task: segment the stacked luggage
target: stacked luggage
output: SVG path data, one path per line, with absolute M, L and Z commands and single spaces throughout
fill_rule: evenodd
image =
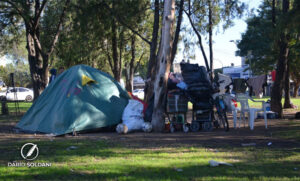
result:
M 212 125 L 213 101 L 212 97 L 213 89 L 210 82 L 208 74 L 205 67 L 197 64 L 181 63 L 181 70 L 184 81 L 188 86 L 188 88 L 186 91 L 186 95 L 193 105 L 193 118 L 190 128 L 193 131 L 197 131 L 202 128 L 207 131 L 211 131 L 213 127 Z

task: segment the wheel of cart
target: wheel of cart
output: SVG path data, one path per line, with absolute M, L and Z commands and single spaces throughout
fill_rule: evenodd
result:
M 212 109 L 208 107 L 200 107 L 195 104 L 193 104 L 192 122 L 190 126 L 191 131 L 196 132 L 200 130 L 201 129 L 205 131 L 212 131 L 213 127 L 212 120 Z
M 189 127 L 189 126 L 186 122 L 183 126 L 183 132 L 188 133 L 190 128 Z
M 204 126 L 202 126 L 204 131 L 212 131 L 213 130 L 213 126 L 211 121 L 207 121 L 206 123 L 205 121 L 202 125 Z
M 186 133 L 189 132 L 189 128 L 190 129 L 187 122 L 186 121 L 186 112 L 175 112 L 169 113 L 171 112 L 166 112 L 166 117 L 167 115 L 168 120 L 170 123 L 170 132 L 173 133 L 176 131 L 180 131 L 181 130 Z
M 167 98 L 166 115 L 170 124 L 170 132 L 172 133 L 176 131 L 182 130 L 185 132 L 189 132 L 189 127 L 187 124 L 186 120 L 186 115 L 188 108 L 188 101 L 186 97 L 182 94 L 179 92 L 173 92 L 167 94 Z
M 190 128 L 192 132 L 196 132 L 200 130 L 200 122 L 199 122 L 196 120 L 192 120 L 192 122 L 190 126 Z

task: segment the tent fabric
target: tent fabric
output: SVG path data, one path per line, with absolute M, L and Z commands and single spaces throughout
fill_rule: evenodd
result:
M 128 102 L 129 96 L 125 90 L 120 85 L 117 81 L 113 79 L 110 75 L 88 66 L 84 65 L 77 65 L 65 71 L 54 80 L 43 92 L 23 117 L 16 127 L 25 130 L 34 132 L 51 133 L 55 135 L 60 135 L 77 131 L 87 130 L 111 126 L 116 125 L 121 122 L 122 114 Z

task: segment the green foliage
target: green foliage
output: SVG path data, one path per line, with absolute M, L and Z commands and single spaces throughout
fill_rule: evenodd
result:
M 240 49 L 235 53 L 239 56 L 246 57 L 246 63 L 251 64 L 251 69 L 254 74 L 261 74 L 266 73 L 271 70 L 273 70 L 276 62 L 276 55 L 278 51 L 274 45 L 273 47 L 273 43 L 275 31 L 272 24 L 272 20 L 271 7 L 267 3 L 263 3 L 258 11 L 258 15 L 255 15 L 247 20 L 247 28 L 246 32 L 242 34 L 242 39 L 238 42 L 237 47 Z
M 53 66 L 58 67 L 60 66 L 69 67 L 76 64 L 87 64 L 106 72 L 113 73 L 109 63 L 109 59 L 112 59 L 112 31 L 111 27 L 113 22 L 117 25 L 116 35 L 119 58 L 123 67 L 131 58 L 130 52 L 131 48 L 129 39 L 132 35 L 131 31 L 118 21 L 120 17 L 123 23 L 141 33 L 147 37 L 150 35 L 149 20 L 150 11 L 148 10 L 149 2 L 136 0 L 132 1 L 110 1 L 104 2 L 109 6 L 115 15 L 111 15 L 112 12 L 102 3 L 96 0 L 90 1 L 77 0 L 72 3 L 67 18 L 64 28 L 61 34 L 55 54 L 52 58 L 54 62 Z M 142 41 L 137 39 L 136 48 L 136 60 L 144 53 L 140 66 L 145 66 L 145 62 L 148 57 L 146 50 L 149 47 Z M 115 65 L 113 61 L 111 65 Z M 50 16 L 56 16 L 54 14 Z
M 247 7 L 245 4 L 238 0 L 228 0 L 224 1 L 218 0 L 213 0 L 209 1 L 205 0 L 190 0 L 191 4 L 190 6 L 191 10 L 191 18 L 198 32 L 199 32 L 203 35 L 208 35 L 209 29 L 209 4 L 211 1 L 212 17 L 212 30 L 213 30 L 220 25 L 222 25 L 224 32 L 228 28 L 233 26 L 233 20 L 236 18 L 241 18 L 244 11 Z M 185 47 L 185 52 L 188 53 L 187 58 L 193 58 L 193 48 L 190 47 L 199 43 L 192 42 L 193 31 L 185 27 L 185 35 L 183 40 Z M 188 3 L 185 6 L 185 11 L 188 13 L 189 6 Z
M 12 64 L 7 64 L 5 67 L 1 66 L 0 67 L 0 76 L 7 86 L 12 86 L 11 84 L 10 77 L 10 73 L 14 73 L 14 78 L 15 86 L 18 87 L 32 87 L 31 78 L 29 70 L 28 64 L 26 64 L 22 61 L 19 62 L 15 64 L 11 63 Z
M 289 34 L 289 57 L 288 57 L 290 65 L 291 75 L 300 71 L 299 46 L 299 28 L 294 28 L 299 25 L 298 20 L 295 19 L 294 16 L 299 17 L 299 12 L 294 9 L 290 12 L 289 12 L 287 16 L 292 18 L 287 18 L 282 16 L 280 9 L 280 7 L 276 8 L 276 27 L 273 27 L 272 18 L 272 10 L 271 5 L 267 2 L 263 2 L 259 8 L 256 15 L 254 15 L 247 20 L 247 28 L 246 32 L 242 34 L 242 39 L 238 42 L 237 46 L 239 50 L 235 53 L 238 55 L 246 58 L 246 63 L 250 64 L 252 70 L 254 74 L 265 74 L 272 70 L 274 70 L 279 52 L 278 45 L 280 31 Z M 296 7 L 296 0 L 295 3 L 294 7 Z
M 221 23 L 223 24 L 223 28 L 224 30 L 232 26 L 233 26 L 233 20 L 236 18 L 241 18 L 241 17 L 246 6 L 245 4 L 240 2 L 241 1 L 233 1 L 231 0 L 227 1 L 215 0 L 211 0 L 212 14 L 212 19 L 213 27 L 215 27 Z M 208 11 L 209 5 L 209 1 L 203 0 L 192 0 L 191 10 L 193 13 L 193 19 L 195 23 L 197 26 L 198 31 L 202 33 L 202 34 L 206 34 L 208 32 L 209 24 Z

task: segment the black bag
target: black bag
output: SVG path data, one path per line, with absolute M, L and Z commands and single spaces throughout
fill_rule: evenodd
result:
M 237 78 L 239 79 L 234 79 L 233 82 L 233 91 L 236 93 L 245 93 L 245 92 L 247 88 L 246 81 L 247 80 L 243 79 Z
M 147 122 L 151 122 L 152 118 L 152 114 L 154 109 L 154 94 L 149 101 L 149 103 L 145 112 L 144 116 L 144 120 Z
M 208 75 L 205 67 L 204 66 L 200 66 L 197 64 L 182 63 L 180 64 L 183 78 L 185 83 L 189 85 L 189 84 L 202 82 L 206 83 L 210 83 Z

